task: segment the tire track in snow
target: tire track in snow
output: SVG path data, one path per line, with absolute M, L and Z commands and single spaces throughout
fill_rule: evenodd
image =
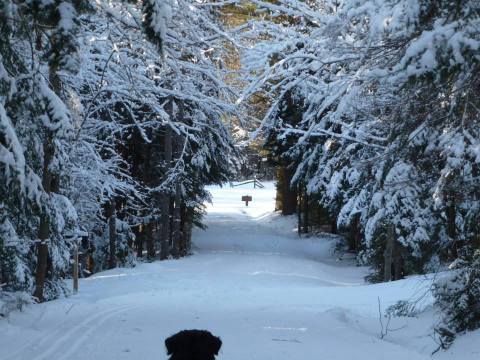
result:
M 63 340 L 56 344 L 56 347 L 61 353 L 56 356 L 51 356 L 52 351 L 42 354 L 42 356 L 35 358 L 31 360 L 43 360 L 51 358 L 60 360 L 63 359 L 67 359 L 76 352 L 85 341 L 106 322 L 117 315 L 118 315 L 127 311 L 136 309 L 139 306 L 129 306 L 117 311 L 112 311 L 107 315 L 95 321 L 95 326 L 89 328 L 85 331 L 79 336 L 74 336 L 74 341 L 70 343 L 71 336 L 69 335 L 64 337 Z M 63 347 L 61 346 L 68 342 L 68 350 L 64 351 Z
M 39 329 L 36 322 L 41 320 L 44 316 L 45 310 L 42 310 L 41 314 L 33 321 L 30 327 L 41 334 L 36 336 L 25 344 L 22 345 L 14 351 L 9 354 L 4 360 L 13 360 L 17 358 L 20 354 L 26 350 L 30 350 L 40 344 L 42 344 L 61 333 L 65 327 L 67 325 L 72 322 L 72 318 L 67 318 L 55 325 L 56 329 L 50 332 L 46 335 L 44 334 L 46 330 Z M 101 313 L 96 312 L 91 317 L 92 317 L 97 315 Z M 83 320 L 86 321 L 91 318 L 89 317 Z M 40 306 L 44 304 L 39 304 Z M 100 312 L 104 313 L 105 311 Z
M 135 308 L 135 306 L 121 306 L 113 309 L 109 309 L 100 313 L 90 317 L 78 325 L 68 331 L 62 336 L 54 341 L 50 346 L 47 351 L 30 360 L 33 360 L 57 359 L 55 360 L 66 359 L 80 347 L 78 346 L 88 338 L 90 334 L 108 320 L 116 315 Z M 58 352 L 64 350 L 66 344 L 68 344 L 68 351 L 58 354 Z M 69 344 L 73 337 L 73 344 Z M 56 352 L 58 356 L 51 356 L 55 354 Z M 81 332 L 87 327 L 86 331 Z
M 79 323 L 65 332 L 64 326 L 75 320 L 73 319 L 68 319 L 55 326 L 58 328 L 48 334 L 42 334 L 36 337 L 31 341 L 6 357 L 5 360 L 25 359 L 25 352 L 29 350 L 33 350 L 37 353 L 42 350 L 33 348 L 46 343 L 49 343 L 47 352 L 43 352 L 32 358 L 27 358 L 30 360 L 43 360 L 58 349 L 62 345 L 66 342 L 80 330 L 95 322 L 99 322 L 103 323 L 111 317 L 128 310 L 135 308 L 135 306 L 130 306 L 124 305 L 94 313 Z M 60 359 L 57 357 L 53 357 L 53 359 Z M 93 329 L 97 329 L 96 325 Z

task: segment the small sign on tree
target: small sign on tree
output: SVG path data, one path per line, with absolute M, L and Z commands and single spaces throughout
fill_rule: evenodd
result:
M 246 195 L 244 197 L 243 195 L 241 200 L 245 202 L 247 207 L 248 207 L 248 204 L 251 200 L 252 202 L 252 196 Z

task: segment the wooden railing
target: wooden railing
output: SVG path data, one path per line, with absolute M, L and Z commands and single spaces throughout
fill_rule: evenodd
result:
M 255 189 L 256 188 L 263 188 L 265 187 L 260 181 L 255 178 L 251 180 L 248 180 L 238 183 L 235 184 L 231 182 L 230 185 L 232 187 L 234 187 L 248 184 L 253 183 Z

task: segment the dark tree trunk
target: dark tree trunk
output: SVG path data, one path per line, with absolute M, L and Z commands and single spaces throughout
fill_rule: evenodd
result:
M 47 242 L 50 232 L 50 226 L 49 215 L 45 213 L 45 209 L 42 209 L 42 213 L 40 217 L 40 221 L 38 233 L 37 252 L 37 263 L 35 277 L 35 286 L 34 297 L 41 303 L 44 299 L 44 287 L 47 274 L 48 258 L 48 246 Z M 42 180 L 42 184 L 45 192 L 50 196 L 52 188 L 52 175 L 49 169 L 49 167 L 53 158 L 55 150 L 51 139 L 48 139 L 44 145 L 44 158 Z
M 393 279 L 395 280 L 399 280 L 403 278 L 404 276 L 403 265 L 402 248 L 398 241 L 395 241 L 394 245 L 393 254 Z
M 292 170 L 284 166 L 279 166 L 277 170 L 277 183 L 276 206 L 276 210 L 280 210 L 282 213 L 282 215 L 291 215 L 295 213 L 297 209 L 297 193 L 296 188 L 292 188 L 290 185 L 292 178 L 293 174 Z
M 303 197 L 303 207 L 302 205 L 303 213 L 303 233 L 308 233 L 309 231 L 309 206 L 308 201 L 309 201 L 307 192 L 306 188 L 303 184 L 302 187 Z
M 44 299 L 43 294 L 46 277 L 48 256 L 48 246 L 45 241 L 48 237 L 49 229 L 48 231 L 49 224 L 47 219 L 45 219 L 45 216 L 42 216 L 40 224 L 39 233 L 39 241 L 37 244 L 37 263 L 35 280 L 36 282 L 36 287 L 34 293 L 34 297 L 41 303 Z
M 182 234 L 181 243 L 180 241 L 179 249 L 179 253 L 181 257 L 183 257 L 187 255 L 186 231 L 186 209 L 185 205 L 182 200 L 182 203 L 180 209 L 180 220 L 181 218 L 180 226 Z
M 172 254 L 174 258 L 180 258 L 180 248 L 183 236 L 182 231 L 182 188 L 180 184 L 181 179 L 177 179 L 175 183 L 175 198 L 173 208 L 173 229 L 172 240 L 173 244 L 172 249 Z M 183 147 L 185 140 L 181 135 L 175 135 L 173 144 L 175 161 L 181 161 Z M 178 115 L 181 120 L 183 117 L 183 107 L 181 103 L 179 106 L 179 113 Z
M 116 245 L 117 240 L 116 221 L 116 206 L 115 199 L 111 199 L 109 204 L 107 213 L 109 230 L 109 269 L 113 269 L 117 266 Z
M 331 226 L 331 233 L 334 234 L 338 234 L 337 219 L 334 218 L 330 220 Z
M 161 231 L 160 222 L 160 218 L 157 214 L 154 219 L 153 224 L 153 237 L 155 256 L 158 259 L 160 259 L 160 255 L 161 249 L 160 245 L 161 241 Z M 157 193 L 155 196 L 157 200 L 155 204 L 157 211 L 161 203 L 158 199 L 160 199 L 159 198 Z
M 295 187 L 291 187 L 291 182 L 293 175 L 293 171 L 290 169 L 286 169 L 286 173 L 285 194 L 284 198 L 285 200 L 284 205 L 284 209 L 282 213 L 284 215 L 289 215 L 294 214 L 297 210 L 296 206 L 297 200 L 297 193 Z
M 175 183 L 175 192 L 172 215 L 172 255 L 175 259 L 180 257 L 180 249 L 183 238 L 181 222 L 182 191 L 181 180 L 183 175 L 174 174 L 177 176 Z M 176 162 L 181 161 L 183 154 L 182 154 L 185 141 L 182 135 L 175 134 L 173 137 L 173 145 L 172 143 L 173 157 Z M 183 103 L 179 101 L 178 106 L 177 119 L 182 121 L 184 116 L 184 110 Z
M 160 261 L 168 258 L 169 251 L 170 217 L 170 203 L 171 199 L 169 194 L 165 193 L 161 197 L 161 215 L 160 220 L 161 224 L 160 245 Z M 172 131 L 170 127 L 166 126 L 165 130 L 164 141 L 164 162 L 163 171 L 165 175 L 171 166 L 172 156 Z
M 355 237 L 356 227 L 356 223 L 355 219 L 349 228 L 349 234 L 347 238 L 347 243 L 349 252 L 350 251 L 355 251 Z
M 389 224 L 387 229 L 386 240 L 386 246 L 384 256 L 384 281 L 387 282 L 392 280 L 392 269 L 393 253 L 395 241 L 395 230 L 393 225 Z
M 189 210 L 188 209 L 185 204 L 186 203 L 182 203 L 181 213 L 182 217 L 182 239 L 181 256 L 187 256 L 189 253 L 191 249 L 191 241 L 192 225 L 192 221 Z
M 173 225 L 172 232 L 173 230 L 172 239 L 172 255 L 175 259 L 180 257 L 180 245 L 182 240 L 181 219 L 181 200 L 180 185 L 177 181 L 175 188 L 175 196 L 173 212 Z
M 359 215 L 355 215 L 351 225 L 350 228 L 350 233 L 348 241 L 349 249 L 351 251 L 358 252 L 360 249 L 362 237 L 362 234 L 360 230 L 360 217 Z
M 187 221 L 186 221 L 184 234 L 186 245 L 186 251 L 185 255 L 187 255 L 190 253 L 192 245 L 192 236 L 193 222 L 189 213 L 187 213 Z
M 298 224 L 298 234 L 304 234 L 308 233 L 309 229 L 308 222 L 308 213 L 309 209 L 308 204 L 308 197 L 306 192 L 306 188 L 301 181 L 298 186 L 297 194 L 298 194 L 297 198 L 298 202 L 297 206 Z
M 153 261 L 155 258 L 155 249 L 154 228 L 154 219 L 151 214 L 147 214 L 147 219 L 144 225 L 144 239 L 146 246 L 147 253 L 147 257 L 148 261 Z M 143 146 L 144 160 L 143 173 L 143 177 L 144 183 L 148 186 L 152 186 L 152 148 L 150 143 L 145 141 Z M 151 140 L 152 136 L 152 132 L 151 129 L 147 129 L 147 135 Z M 155 196 L 152 196 L 152 202 L 154 205 Z
M 147 257 L 149 261 L 153 261 L 155 258 L 155 248 L 154 244 L 153 231 L 154 225 L 153 221 L 150 221 L 145 224 L 145 231 L 144 233 L 147 251 Z
M 144 235 L 144 231 L 143 226 L 138 227 L 140 228 L 137 235 L 136 236 L 136 244 L 137 256 L 138 258 L 142 258 L 143 256 L 143 251 Z
M 40 217 L 40 221 L 38 233 L 37 252 L 37 264 L 35 274 L 35 288 L 34 295 L 40 303 L 44 300 L 44 288 L 47 275 L 48 261 L 48 246 L 47 241 L 50 234 L 50 223 L 49 216 L 43 208 Z M 57 179 L 56 183 L 52 184 L 54 177 L 49 168 L 55 154 L 55 149 L 51 135 L 48 135 L 43 145 L 44 152 L 44 156 L 42 178 L 42 186 L 49 197 L 52 191 L 58 191 L 59 184 Z M 57 74 L 57 69 L 53 67 L 49 69 L 49 78 L 50 84 L 54 92 L 59 96 L 61 95 L 61 84 L 60 79 Z M 38 49 L 42 47 L 41 40 L 37 44 Z
M 162 197 L 161 212 L 161 225 L 160 248 L 160 260 L 164 260 L 168 258 L 169 250 L 170 221 L 170 196 L 165 195 Z
M 298 200 L 297 206 L 296 206 L 298 210 L 297 213 L 297 232 L 299 236 L 301 235 L 302 231 L 301 222 L 302 224 L 302 205 L 301 207 L 302 199 L 302 193 L 300 190 L 300 188 L 298 188 L 297 195 L 297 202 Z
M 456 227 L 456 208 L 455 199 L 454 195 L 450 194 L 447 197 L 447 205 L 446 209 L 447 223 L 447 234 L 450 239 L 452 243 L 451 252 L 450 250 L 450 255 L 452 259 L 456 259 L 458 256 L 458 252 L 460 245 L 457 240 Z

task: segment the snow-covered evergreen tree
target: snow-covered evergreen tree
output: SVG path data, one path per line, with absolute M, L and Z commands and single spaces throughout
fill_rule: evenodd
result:
M 444 349 L 449 348 L 458 333 L 462 333 L 480 328 L 480 250 L 465 249 L 461 250 L 459 258 L 451 265 L 452 272 L 437 281 L 434 286 L 434 293 L 436 300 L 436 304 L 443 313 L 442 321 L 437 325 L 435 330 L 439 336 L 440 343 L 440 347 Z
M 202 187 L 207 183 L 224 181 L 231 171 L 233 145 L 222 122 L 223 116 L 235 108 L 231 104 L 234 93 L 223 81 L 223 74 L 219 66 L 221 45 L 226 37 L 215 24 L 216 18 L 200 3 L 194 12 L 190 2 L 160 2 L 128 3 L 118 2 L 99 2 L 96 14 L 82 17 L 82 25 L 88 35 L 83 46 L 86 63 L 82 74 L 83 82 L 78 82 L 77 78 L 71 78 L 71 86 L 76 88 L 86 112 L 82 121 L 80 134 L 91 128 L 100 135 L 103 158 L 107 157 L 119 164 L 121 170 L 112 173 L 115 179 L 130 177 L 131 185 L 116 187 L 109 195 L 129 199 L 123 207 L 123 220 L 138 227 L 140 241 L 148 224 L 161 216 L 161 199 L 180 191 L 185 203 L 194 213 L 203 206 L 204 194 Z M 171 133 L 177 145 L 172 160 L 165 163 L 164 145 L 167 133 Z M 150 10 L 164 10 L 173 15 L 150 15 Z M 157 17 L 164 21 L 153 26 L 152 19 Z M 162 49 L 155 36 L 161 37 Z M 148 243 L 152 236 L 146 233 Z
M 308 192 L 337 217 L 339 227 L 349 227 L 360 215 L 364 250 L 367 259 L 383 252 L 385 235 L 389 224 L 395 226 L 395 238 L 401 247 L 409 271 L 423 271 L 422 266 L 429 266 L 433 254 L 444 259 L 454 256 L 456 249 L 472 241 L 478 230 L 471 227 L 478 217 L 478 188 L 474 181 L 478 168 L 479 113 L 473 93 L 478 89 L 478 38 L 479 12 L 478 3 L 469 1 L 459 6 L 457 0 L 438 3 L 431 1 L 316 1 L 303 3 L 283 0 L 274 3 L 254 1 L 258 8 L 267 10 L 268 15 L 260 18 L 245 36 L 254 46 L 245 54 L 244 63 L 253 79 L 244 96 L 263 90 L 271 99 L 272 106 L 263 120 L 262 131 L 274 132 L 276 138 L 281 140 L 294 136 L 298 141 L 282 153 L 297 167 L 294 182 L 302 181 L 307 184 Z M 301 121 L 286 124 L 281 118 L 283 99 L 292 94 L 304 108 Z
M 220 57 L 223 43 L 228 37 L 217 20 L 215 7 L 195 2 L 166 2 L 45 0 L 20 2 L 6 1 L 0 5 L 0 164 L 1 194 L 0 258 L 2 291 L 25 291 L 41 300 L 51 299 L 65 290 L 62 281 L 69 272 L 70 249 L 75 239 L 87 238 L 90 270 L 94 271 L 118 265 L 132 264 L 138 229 L 162 215 L 157 195 L 165 193 L 178 199 L 176 213 L 187 224 L 198 223 L 207 194 L 203 186 L 224 181 L 230 176 L 234 155 L 233 143 L 223 121 L 225 114 L 233 111 L 234 92 L 224 83 Z M 174 135 L 173 160 L 167 164 L 162 161 L 166 129 Z M 190 225 L 176 231 L 190 233 Z M 185 244 L 180 255 L 189 252 Z
M 19 3 L 7 2 L 2 13 L 7 26 L 3 27 L 2 46 L 2 134 L 6 134 L 3 147 L 6 157 L 2 156 L 2 160 L 9 160 L 2 174 L 7 177 L 5 184 L 11 188 L 2 188 L 6 202 L 3 208 L 7 215 L 4 219 L 6 244 L 16 253 L 17 266 L 26 269 L 22 281 L 24 290 L 31 291 L 34 284 L 32 277 L 35 272 L 35 295 L 39 301 L 57 296 L 63 287 L 60 280 L 68 269 L 69 257 L 69 243 L 65 238 L 74 236 L 77 229 L 77 216 L 68 198 L 62 194 L 60 182 L 68 161 L 68 143 L 72 135 L 71 117 L 68 109 L 55 91 L 62 92 L 57 74 L 68 61 L 69 51 L 65 51 L 49 65 L 43 59 L 51 53 L 53 38 L 69 30 L 71 4 L 64 2 L 41 2 Z M 39 30 L 44 25 L 53 26 L 52 32 Z

